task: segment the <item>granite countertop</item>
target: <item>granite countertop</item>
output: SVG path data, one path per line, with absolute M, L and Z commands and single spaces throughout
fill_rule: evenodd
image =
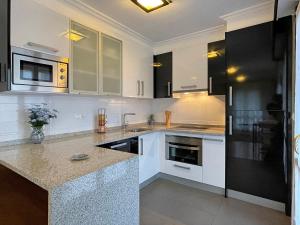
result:
M 48 191 L 69 181 L 110 166 L 122 161 L 129 160 L 137 155 L 97 147 L 97 145 L 138 136 L 157 131 L 164 131 L 197 134 L 205 135 L 224 136 L 224 127 L 211 127 L 204 130 L 200 130 L 185 128 L 179 128 L 175 125 L 168 129 L 162 125 L 148 126 L 144 125 L 139 127 L 147 128 L 148 130 L 141 132 L 125 132 L 120 129 L 114 129 L 104 134 L 98 134 L 94 133 L 82 135 L 78 135 L 56 139 L 45 141 L 42 145 L 26 144 L 11 145 L 0 147 L 0 164 L 10 169 Z M 73 162 L 69 160 L 73 155 L 80 153 L 89 154 L 89 159 L 83 161 Z

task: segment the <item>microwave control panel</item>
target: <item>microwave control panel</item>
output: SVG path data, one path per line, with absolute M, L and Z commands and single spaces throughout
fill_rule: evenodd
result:
M 68 86 L 68 64 L 64 63 L 58 63 L 58 68 L 57 87 L 60 88 L 67 88 Z

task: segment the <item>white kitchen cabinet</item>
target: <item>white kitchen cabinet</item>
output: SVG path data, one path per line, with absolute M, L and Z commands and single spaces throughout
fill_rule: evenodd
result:
M 101 89 L 100 93 L 103 95 L 116 95 L 120 96 L 122 93 L 122 42 L 119 40 L 105 34 L 101 34 L 101 66 L 102 72 L 100 76 L 100 85 Z
M 158 173 L 159 173 L 160 169 L 160 163 L 159 156 L 160 158 L 159 139 L 160 133 L 155 132 L 150 134 L 144 135 L 139 137 L 139 180 L 140 184 L 146 181 Z
M 208 65 L 207 58 L 207 43 L 199 43 L 196 45 L 192 45 L 179 48 L 173 49 L 173 91 L 178 92 L 202 90 L 207 90 L 208 86 L 207 81 L 208 68 L 207 63 Z
M 98 70 L 99 60 L 99 33 L 96 31 L 71 20 L 71 28 L 72 32 L 79 34 L 83 37 L 81 40 L 71 41 L 71 51 L 70 68 L 71 66 L 70 75 L 70 85 L 72 93 L 87 94 L 92 94 L 97 95 L 99 92 L 99 74 Z
M 204 183 L 218 187 L 225 188 L 225 139 L 223 138 L 215 138 L 211 137 L 213 138 L 207 138 L 203 139 L 203 183 Z
M 46 7 L 32 0 L 11 0 L 11 45 L 18 47 L 34 50 L 50 54 L 69 58 L 69 43 L 68 39 L 64 37 L 64 33 L 68 31 L 69 27 L 69 20 L 67 17 L 57 13 Z
M 123 55 L 123 97 L 146 98 L 153 98 L 153 51 L 148 47 L 141 45 L 130 43 L 132 44 L 124 43 L 124 47 L 126 50 Z
M 164 159 L 162 171 L 163 173 L 175 176 L 186 179 L 198 182 L 202 182 L 202 172 L 203 174 L 202 170 L 203 170 L 201 166 L 198 166 L 190 164 L 172 161 L 170 160 L 166 160 Z

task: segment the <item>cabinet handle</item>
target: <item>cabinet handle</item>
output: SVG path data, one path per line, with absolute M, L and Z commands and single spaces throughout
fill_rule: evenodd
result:
M 209 138 L 205 138 L 202 140 L 210 141 L 223 142 L 223 140 L 221 139 L 213 139 Z
M 213 78 L 211 77 L 209 77 L 209 93 L 212 94 L 213 90 L 212 91 L 212 86 Z
M 7 68 L 6 64 L 3 64 L 3 67 L 1 63 L 0 62 L 0 82 L 6 82 L 7 76 Z M 3 69 L 3 73 L 2 71 Z
M 233 133 L 232 123 L 233 119 L 231 114 L 229 117 L 229 135 L 231 136 Z
M 0 82 L 3 82 L 2 73 L 2 63 L 0 61 Z
M 187 86 L 181 86 L 182 89 L 193 89 L 197 88 L 197 85 L 191 85 Z
M 140 141 L 140 146 L 141 144 L 140 150 L 140 154 L 141 156 L 144 155 L 144 150 L 143 141 L 144 143 L 143 138 L 141 138 Z
M 122 147 L 127 145 L 127 141 L 126 143 L 122 143 L 115 145 L 111 146 L 111 149 Z
M 232 98 L 233 93 L 233 89 L 232 86 L 229 86 L 229 106 L 232 106 L 233 102 L 233 96 Z
M 140 80 L 138 80 L 137 83 L 137 96 L 140 96 Z
M 35 43 L 31 42 L 28 42 L 27 44 L 28 46 L 38 48 L 43 49 L 47 51 L 49 51 L 55 53 L 59 52 L 59 50 L 48 46 Z
M 171 82 L 168 82 L 168 97 L 171 97 Z
M 141 81 L 142 89 L 142 94 L 140 95 L 144 96 L 144 81 Z
M 174 163 L 174 167 L 175 167 L 187 170 L 191 170 L 191 168 L 189 167 L 179 165 L 175 164 Z

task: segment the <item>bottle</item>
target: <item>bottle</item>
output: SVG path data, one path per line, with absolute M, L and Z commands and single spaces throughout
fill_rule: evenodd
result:
M 104 108 L 100 108 L 98 111 L 98 123 L 97 132 L 100 133 L 105 133 L 106 131 L 106 113 Z

